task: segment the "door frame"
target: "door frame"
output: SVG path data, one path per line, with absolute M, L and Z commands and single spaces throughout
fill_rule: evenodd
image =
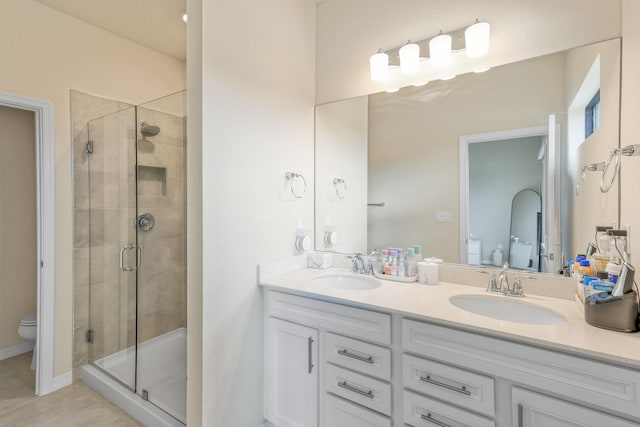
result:
M 467 264 L 467 245 L 469 229 L 469 148 L 469 144 L 528 137 L 549 135 L 549 125 L 542 125 L 533 127 L 512 129 L 483 133 L 459 136 L 459 170 L 460 176 L 459 180 L 460 190 L 460 243 L 459 247 L 460 253 L 460 264 Z M 556 161 L 554 165 L 549 165 L 553 170 L 551 178 L 553 179 L 555 175 L 555 171 L 560 163 Z M 553 181 L 548 182 L 555 192 L 557 198 L 558 192 L 556 187 L 558 183 Z M 555 128 L 556 141 L 559 141 L 558 135 L 560 131 L 560 126 L 556 123 Z M 555 205 L 554 210 L 557 210 L 559 206 Z M 548 218 L 552 221 L 556 218 Z
M 34 113 L 35 129 L 36 177 L 37 258 L 36 262 L 37 278 L 37 359 L 35 391 L 37 395 L 43 395 L 54 391 L 54 374 L 53 370 L 54 352 L 54 324 L 55 248 L 55 196 L 54 173 L 54 107 L 52 102 L 0 91 L 0 106 L 30 111 Z

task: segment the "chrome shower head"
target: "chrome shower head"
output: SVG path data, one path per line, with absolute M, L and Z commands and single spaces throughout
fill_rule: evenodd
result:
M 140 132 L 144 138 L 158 135 L 160 133 L 160 129 L 158 126 L 145 124 L 145 122 L 141 120 L 140 123 Z

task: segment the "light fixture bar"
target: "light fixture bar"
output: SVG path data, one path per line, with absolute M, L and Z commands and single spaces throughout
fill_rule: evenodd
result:
M 439 35 L 418 41 L 411 41 L 400 47 L 384 51 L 385 57 L 379 56 L 382 50 L 370 57 L 371 80 L 383 83 L 387 89 L 419 84 L 433 80 L 453 78 L 457 75 L 472 72 L 480 72 L 488 70 L 491 65 L 485 55 L 489 50 L 490 27 L 489 23 L 476 21 L 473 25 L 445 33 L 441 31 Z M 388 64 L 386 72 L 382 69 L 385 62 Z M 421 51 L 425 57 L 419 56 Z

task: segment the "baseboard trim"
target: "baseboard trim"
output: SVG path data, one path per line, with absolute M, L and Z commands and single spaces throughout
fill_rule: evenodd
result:
M 53 384 L 52 391 L 55 391 L 70 385 L 72 384 L 72 371 L 68 371 L 64 373 L 54 377 L 53 380 Z
M 33 351 L 34 347 L 34 341 L 25 341 L 25 342 L 9 347 L 4 348 L 0 349 L 0 360 L 4 360 L 28 352 Z

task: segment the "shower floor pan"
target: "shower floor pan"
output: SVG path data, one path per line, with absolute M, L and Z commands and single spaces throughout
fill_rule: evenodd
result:
M 146 425 L 180 426 L 186 422 L 186 328 L 180 328 L 144 342 L 138 345 L 138 369 L 137 386 L 139 394 L 135 394 L 119 383 L 130 384 L 135 374 L 135 348 L 131 347 L 95 361 L 96 366 L 88 365 L 83 366 L 83 380 L 134 418 Z M 153 416 L 153 424 L 149 418 L 139 418 L 144 415 L 139 411 L 147 412 L 144 416 Z M 146 394 L 148 403 L 142 398 L 140 394 Z M 165 418 L 161 424 L 158 416 Z M 108 372 L 113 379 L 103 373 Z M 95 378 L 100 375 L 105 378 Z

